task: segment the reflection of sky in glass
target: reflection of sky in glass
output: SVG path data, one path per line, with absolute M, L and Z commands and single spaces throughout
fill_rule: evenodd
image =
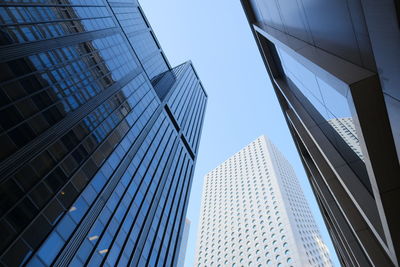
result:
M 309 70 L 290 56 L 283 50 L 278 48 L 283 67 L 287 76 L 292 80 L 319 111 L 324 118 L 328 120 L 334 118 L 350 117 L 351 116 L 349 108 L 348 109 L 347 99 L 333 88 L 322 80 Z
M 363 158 L 358 143 L 358 138 L 356 134 L 354 125 L 351 119 L 351 115 L 346 98 L 333 88 L 284 51 L 284 50 L 277 48 L 285 73 L 289 77 L 326 120 L 331 124 L 331 120 L 335 120 L 336 127 L 333 127 L 343 139 L 356 153 L 362 160 Z M 343 118 L 347 118 L 346 123 L 344 123 Z M 350 143 L 349 140 L 353 140 Z

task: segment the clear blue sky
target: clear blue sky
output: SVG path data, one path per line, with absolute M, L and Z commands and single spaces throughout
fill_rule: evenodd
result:
M 191 59 L 209 96 L 208 103 L 194 178 L 187 216 L 192 221 L 189 237 L 185 263 L 186 267 L 193 266 L 200 207 L 201 195 L 204 175 L 262 134 L 267 135 L 279 148 L 293 165 L 320 229 L 324 240 L 327 244 L 333 260 L 336 266 L 340 266 L 338 262 L 333 248 L 299 158 L 266 72 L 241 6 L 239 0 L 171 0 L 167 1 L 153 0 L 140 0 L 142 7 L 162 47 L 172 66 L 177 65 Z

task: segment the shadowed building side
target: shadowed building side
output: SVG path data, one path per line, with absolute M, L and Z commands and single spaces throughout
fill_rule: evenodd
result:
M 400 167 L 399 163 L 400 147 L 400 96 L 398 88 L 400 81 L 400 35 L 397 2 L 392 0 L 378 2 L 359 0 L 354 1 L 314 0 L 280 1 L 266 0 L 242 0 L 241 2 L 279 102 L 324 217 L 341 263 L 345 266 L 398 266 L 400 257 L 400 218 L 396 204 L 400 202 Z

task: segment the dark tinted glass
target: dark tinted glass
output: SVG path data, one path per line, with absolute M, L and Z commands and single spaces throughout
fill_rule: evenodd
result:
M 23 4 L 14 2 L 0 3 L 0 21 L 3 26 L 0 35 L 0 46 L 6 56 L 0 59 L 0 187 L 0 226 L 2 230 L 0 245 L 0 265 L 16 265 L 51 266 L 63 263 L 75 266 L 92 265 L 142 265 L 141 259 L 152 256 L 153 262 L 171 267 L 174 256 L 178 251 L 190 184 L 207 97 L 191 64 L 186 63 L 171 69 L 149 25 L 136 1 L 70 0 L 55 1 L 49 0 Z

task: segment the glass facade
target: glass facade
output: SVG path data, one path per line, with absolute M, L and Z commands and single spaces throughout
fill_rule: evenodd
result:
M 327 121 L 334 119 L 338 119 L 350 117 L 352 116 L 348 104 L 347 98 L 316 75 L 292 57 L 281 48 L 277 48 L 285 74 L 301 91 L 304 95 Z M 342 127 L 346 129 L 353 134 L 354 138 L 358 140 L 357 134 L 354 130 L 349 128 L 346 124 L 340 123 Z
M 400 42 L 399 17 L 396 1 L 377 1 L 373 6 L 364 1 L 306 0 L 289 1 L 257 0 L 240 0 L 284 116 L 331 237 L 342 266 L 397 266 L 400 261 L 400 219 L 397 212 L 400 199 L 400 169 L 399 158 L 400 118 L 399 99 Z
M 359 179 L 372 196 L 372 188 L 367 173 L 363 155 L 359 143 L 359 139 L 352 119 L 352 115 L 349 106 L 347 96 L 348 92 L 342 92 L 326 83 L 322 78 L 312 72 L 281 48 L 276 47 L 277 54 L 282 68 L 282 74 L 288 83 L 291 90 L 303 103 L 304 106 L 316 121 L 318 125 L 332 144 L 336 147 L 337 151 L 341 154 L 348 164 L 357 175 Z
M 19 265 L 38 266 L 126 265 L 139 266 L 148 263 L 152 266 L 171 266 L 176 264 L 181 240 L 193 172 L 206 105 L 207 96 L 191 63 L 187 62 L 174 68 L 170 67 L 139 5 L 134 1 L 33 0 L 24 2 L 4 1 L 0 4 L 0 134 L 0 227 L 2 231 L 0 242 L 0 266 L 15 266 Z

